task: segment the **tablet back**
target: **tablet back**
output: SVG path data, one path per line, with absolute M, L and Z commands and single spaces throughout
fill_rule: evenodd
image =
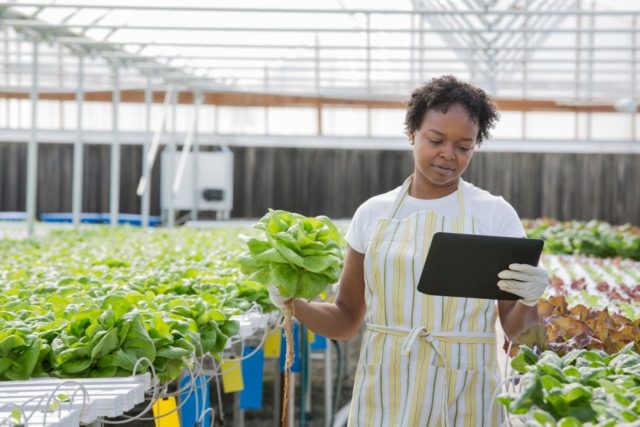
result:
M 431 295 L 505 300 L 516 300 L 520 298 L 514 294 L 500 290 L 497 286 L 499 272 L 508 269 L 509 264 L 516 263 L 537 265 L 544 243 L 541 239 L 518 238 L 439 232 L 434 235 L 418 286 L 418 291 Z

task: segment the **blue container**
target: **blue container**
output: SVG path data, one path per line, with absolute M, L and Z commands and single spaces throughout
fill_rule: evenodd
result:
M 9 211 L 7 212 L 0 212 L 0 221 L 26 221 L 27 219 L 27 213 L 25 212 Z
M 300 346 L 299 341 L 299 326 L 297 322 L 293 322 L 293 327 L 294 354 L 294 362 L 291 368 L 291 372 L 295 373 L 299 373 L 301 368 Z M 280 372 L 284 373 L 285 369 L 284 368 L 286 356 L 286 339 L 283 327 L 282 334 L 281 346 L 280 359 Z
M 323 336 L 316 334 L 315 333 L 315 337 L 314 342 L 310 344 L 310 350 L 313 351 L 323 351 L 327 349 L 327 339 Z
M 203 411 L 211 407 L 209 390 L 208 377 L 204 376 L 199 376 L 195 378 L 195 385 L 196 389 L 192 392 L 188 389 L 179 395 L 180 401 L 178 405 L 182 405 L 179 411 L 180 415 L 180 423 L 181 427 L 195 427 L 196 423 L 203 413 Z M 204 422 L 197 424 L 200 426 L 211 426 L 211 412 L 207 412 L 204 418 Z M 191 381 L 191 377 L 187 374 L 178 384 L 181 390 Z M 204 388 L 204 396 L 203 395 L 203 386 Z M 204 399 L 204 406 L 203 403 L 203 397 Z
M 72 223 L 73 219 L 72 213 L 63 212 L 59 213 L 44 213 L 40 215 L 40 220 L 44 222 L 57 223 Z M 104 222 L 102 214 L 98 213 L 80 213 L 80 222 L 83 223 L 99 224 Z
M 242 373 L 244 385 L 244 389 L 240 393 L 240 409 L 261 409 L 263 405 L 262 401 L 263 387 L 264 351 L 260 348 L 249 358 L 242 360 Z M 245 356 L 255 351 L 255 347 L 248 346 L 244 348 L 244 356 Z

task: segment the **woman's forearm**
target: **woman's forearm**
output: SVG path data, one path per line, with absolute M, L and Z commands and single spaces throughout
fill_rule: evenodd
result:
M 510 341 L 513 341 L 519 337 L 521 333 L 522 333 L 534 325 L 540 323 L 537 305 L 531 307 L 521 303 L 515 303 L 505 317 L 502 323 L 503 329 L 506 335 Z
M 332 303 L 308 302 L 301 299 L 295 299 L 294 304 L 294 315 L 301 323 L 314 332 L 331 339 L 342 340 L 348 340 L 357 334 L 363 317 L 355 318 L 349 315 L 347 310 L 338 304 Z

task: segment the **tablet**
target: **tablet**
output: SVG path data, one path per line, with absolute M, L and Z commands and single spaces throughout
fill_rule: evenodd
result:
M 505 237 L 441 232 L 434 233 L 434 235 L 418 285 L 418 291 L 431 295 L 489 299 L 500 300 L 516 300 L 522 298 L 497 288 L 498 273 L 507 269 L 510 264 L 515 263 L 537 265 L 545 242 L 539 239 Z

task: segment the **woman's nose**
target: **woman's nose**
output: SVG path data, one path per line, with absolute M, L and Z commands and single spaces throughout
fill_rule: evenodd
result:
M 440 156 L 446 159 L 453 159 L 454 157 L 454 149 L 452 145 L 450 144 L 443 144 L 442 148 L 441 149 Z

